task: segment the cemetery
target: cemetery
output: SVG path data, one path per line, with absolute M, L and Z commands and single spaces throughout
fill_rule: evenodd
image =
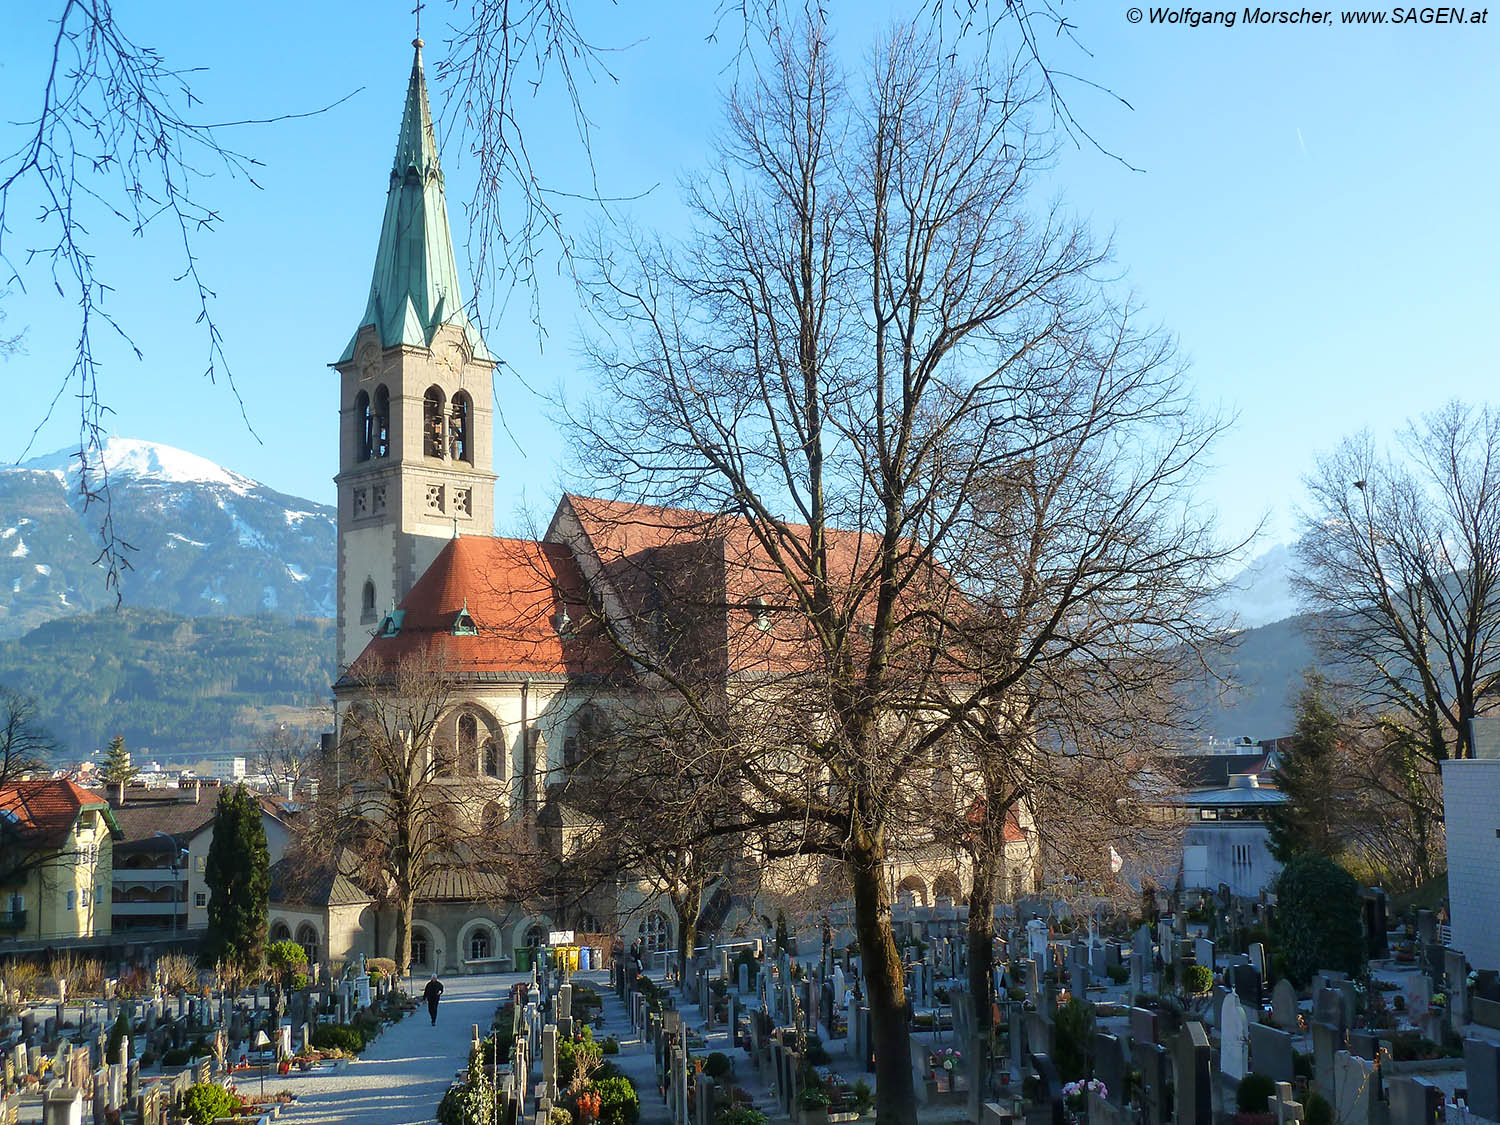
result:
M 188 959 L 168 954 L 151 973 L 134 966 L 108 977 L 99 963 L 55 958 L 48 976 L 33 962 L 13 962 L 0 970 L 0 1054 L 3 1058 L 0 1123 L 41 1122 L 45 1125 L 207 1123 L 212 1121 L 269 1122 L 295 1100 L 298 1077 L 336 1072 L 388 1026 L 415 1009 L 400 990 L 391 964 L 353 962 L 335 977 L 315 965 L 286 977 L 273 971 L 262 981 L 241 986 L 195 969 Z
M 1289 1125 L 1423 1125 L 1500 1120 L 1500 983 L 1492 973 L 1470 973 L 1461 952 L 1441 946 L 1433 913 L 1422 910 L 1397 918 L 1380 891 L 1359 893 L 1358 961 L 1301 972 L 1275 943 L 1297 929 L 1280 922 L 1274 894 L 1245 899 L 1221 895 L 1157 896 L 1131 918 L 1031 900 L 999 908 L 995 963 L 988 967 L 994 1031 L 980 1036 L 966 953 L 967 908 L 941 899 L 931 908 L 904 903 L 893 911 L 906 973 L 912 1068 L 921 1121 L 1003 1125 Z M 682 982 L 656 981 L 617 949 L 597 987 L 561 969 L 538 966 L 503 997 L 487 1039 L 474 1038 L 468 1071 L 452 1087 L 437 1118 L 446 1125 L 492 1120 L 550 1125 L 628 1125 L 640 1119 L 672 1125 L 820 1125 L 873 1119 L 873 1044 L 860 960 L 846 919 L 830 913 L 827 929 L 703 947 Z

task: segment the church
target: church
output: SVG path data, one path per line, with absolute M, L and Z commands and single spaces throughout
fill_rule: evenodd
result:
M 651 638 L 670 632 L 688 658 L 709 665 L 728 682 L 793 656 L 802 641 L 773 618 L 774 577 L 731 528 L 698 513 L 568 495 L 560 499 L 545 534 L 537 541 L 494 536 L 493 359 L 464 305 L 424 74 L 421 41 L 417 39 L 366 309 L 338 362 L 337 663 L 343 673 L 333 689 L 339 722 L 369 689 L 368 670 L 413 658 L 437 659 L 453 669 L 458 684 L 435 738 L 454 752 L 449 774 L 486 819 L 559 817 L 548 796 L 585 754 L 603 685 L 629 680 L 629 662 L 581 623 L 600 615 Z M 427 888 L 414 906 L 412 972 L 496 972 L 556 930 L 574 930 L 586 944 L 640 941 L 648 952 L 675 948 L 679 920 L 649 882 L 632 879 L 550 914 L 481 896 L 460 876 Z M 315 941 L 318 959 L 339 962 L 356 955 L 392 956 L 396 940 L 394 912 L 343 872 L 310 878 L 273 870 L 270 937 Z M 959 898 L 961 873 L 953 860 L 892 870 L 891 889 L 927 904 L 939 894 Z M 722 933 L 754 919 L 750 905 L 719 894 L 706 924 Z M 1034 842 L 1019 823 L 1014 829 L 1014 880 L 1029 884 Z M 857 555 L 860 536 L 849 532 L 841 549 Z

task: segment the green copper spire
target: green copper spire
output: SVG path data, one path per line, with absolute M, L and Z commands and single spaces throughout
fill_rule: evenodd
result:
M 445 323 L 461 326 L 476 358 L 490 359 L 481 337 L 464 309 L 444 193 L 444 184 L 426 88 L 421 51 L 422 41 L 418 39 L 407 93 L 367 307 L 359 326 L 375 325 L 383 348 L 401 345 L 428 347 L 436 329 Z M 340 362 L 352 359 L 356 340 L 352 338 Z

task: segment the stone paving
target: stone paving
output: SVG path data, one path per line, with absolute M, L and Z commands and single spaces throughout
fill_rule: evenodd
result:
M 284 1088 L 296 1093 L 297 1101 L 279 1120 L 297 1125 L 418 1125 L 434 1121 L 435 1109 L 456 1073 L 466 1068 L 473 1024 L 479 1024 L 482 1034 L 488 1032 L 496 1006 L 511 984 L 524 978 L 518 974 L 447 978 L 435 1028 L 431 1024 L 425 1007 L 386 1029 L 371 1045 L 362 1058 L 327 1076 L 270 1077 L 266 1084 L 267 1094 Z M 237 1084 L 243 1093 L 259 1093 L 259 1077 L 251 1073 L 238 1076 Z

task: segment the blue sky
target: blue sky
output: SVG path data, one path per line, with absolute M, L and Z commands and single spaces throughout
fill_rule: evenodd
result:
M 1217 449 L 1201 497 L 1236 535 L 1269 516 L 1266 544 L 1288 537 L 1312 455 L 1361 426 L 1385 435 L 1408 417 L 1453 396 L 1481 402 L 1493 396 L 1493 304 L 1500 291 L 1500 143 L 1500 13 L 1486 26 L 1168 28 L 1125 21 L 1126 3 L 1066 4 L 1088 56 L 1060 42 L 1052 58 L 1128 99 L 1130 108 L 1080 87 L 1069 93 L 1076 116 L 1138 172 L 1086 145 L 1065 148 L 1046 187 L 1114 239 L 1122 274 L 1152 317 L 1178 336 L 1200 398 L 1239 419 Z M 96 225 L 101 270 L 114 286 L 109 305 L 142 346 L 144 361 L 111 343 L 101 384 L 118 433 L 180 446 L 291 493 L 331 503 L 336 462 L 336 359 L 363 310 L 411 52 L 410 3 L 116 4 L 129 32 L 177 65 L 208 67 L 192 81 L 209 121 L 302 112 L 360 91 L 321 117 L 237 130 L 234 142 L 261 161 L 258 190 L 221 174 L 202 188 L 224 218 L 197 246 L 247 413 L 260 441 L 248 432 L 227 389 L 202 379 L 205 345 L 167 231 L 133 239 L 122 227 Z M 638 223 L 679 231 L 678 177 L 702 165 L 718 122 L 734 27 L 715 43 L 712 4 L 579 5 L 594 41 L 623 48 L 608 57 L 617 78 L 586 89 L 600 190 L 612 196 L 650 193 L 629 208 Z M 567 468 L 541 392 L 588 393 L 578 349 L 579 309 L 572 285 L 550 262 L 544 268 L 540 332 L 522 295 L 486 326 L 489 345 L 510 367 L 496 382 L 509 433 L 495 436 L 501 525 L 514 527 L 522 505 L 545 517 Z M 0 417 L 0 453 L 17 458 L 65 372 L 76 327 L 72 307 L 34 271 L 3 302 L 6 332 L 26 329 L 27 354 L 0 366 L 12 404 Z M 0 5 L 0 101 L 7 122 L 27 114 L 38 98 L 55 3 Z M 526 110 L 538 159 L 558 187 L 588 187 L 563 99 L 547 88 Z M 842 51 L 857 60 L 884 21 L 903 7 L 834 3 L 830 11 Z M 446 148 L 450 211 L 461 240 L 470 168 Z M 45 453 L 75 441 L 76 418 L 65 400 L 32 450 Z M 434 3 L 424 18 L 430 70 L 446 36 L 437 23 L 452 10 Z M 11 216 L 11 248 L 34 245 L 28 207 Z M 568 216 L 580 229 L 597 216 L 574 204 Z M 22 134 L 3 125 L 7 151 Z

